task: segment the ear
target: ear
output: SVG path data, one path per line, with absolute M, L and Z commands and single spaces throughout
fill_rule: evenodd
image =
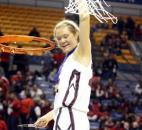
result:
M 76 32 L 75 37 L 78 42 L 79 40 L 79 32 Z

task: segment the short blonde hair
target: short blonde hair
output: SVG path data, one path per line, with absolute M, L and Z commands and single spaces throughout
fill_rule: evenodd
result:
M 54 34 L 54 37 L 56 37 L 56 30 L 61 27 L 68 27 L 71 32 L 75 35 L 76 33 L 80 31 L 80 30 L 77 24 L 74 22 L 70 20 L 65 20 L 67 19 L 63 20 L 56 24 L 56 26 L 55 26 L 53 34 Z

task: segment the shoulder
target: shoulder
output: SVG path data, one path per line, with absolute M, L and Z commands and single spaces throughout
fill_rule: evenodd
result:
M 82 65 L 86 67 L 90 64 L 91 61 L 92 63 L 92 59 L 91 52 L 89 53 L 91 54 L 85 55 L 81 53 L 80 52 L 77 47 L 76 49 L 72 55 L 72 59 Z

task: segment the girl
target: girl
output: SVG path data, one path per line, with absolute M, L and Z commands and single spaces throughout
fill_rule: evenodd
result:
M 91 46 L 89 37 L 90 29 L 90 18 L 86 4 L 86 0 L 79 0 L 78 4 L 79 8 L 79 12 L 80 20 L 79 28 L 73 21 L 68 20 L 64 20 L 58 23 L 55 27 L 54 32 L 54 36 L 56 41 L 58 45 L 63 51 L 66 55 L 65 59 L 58 72 L 57 79 L 57 88 L 58 90 L 55 96 L 54 107 L 54 109 L 45 115 L 40 118 L 34 123 L 35 127 L 46 127 L 48 123 L 50 120 L 54 119 L 54 130 L 89 130 L 89 122 L 87 116 L 89 102 L 91 89 L 89 85 L 88 86 L 89 80 L 92 76 L 92 71 L 91 66 L 92 62 L 91 51 Z M 78 0 L 76 0 L 77 3 Z

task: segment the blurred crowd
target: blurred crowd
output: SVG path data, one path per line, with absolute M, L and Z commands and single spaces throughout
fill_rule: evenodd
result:
M 48 81 L 52 83 L 50 84 L 54 84 L 54 74 L 56 73 L 57 69 L 61 63 L 64 58 L 64 55 L 59 48 L 58 50 L 58 48 L 53 51 L 48 53 L 41 58 L 41 64 L 42 68 L 41 71 L 36 70 L 32 71 L 31 71 L 28 66 L 28 62 L 23 68 L 17 67 L 12 67 L 11 69 L 4 67 L 5 64 L 0 66 L 0 130 L 18 130 L 17 124 L 24 124 L 31 123 L 35 122 L 38 118 L 46 113 L 52 109 L 52 102 L 49 102 L 46 96 L 45 91 L 42 90 L 39 83 L 37 81 L 38 78 L 42 78 L 46 81 Z M 53 120 L 49 125 L 47 129 L 49 130 L 52 129 L 53 124 Z M 53 96 L 54 94 L 54 89 L 53 91 Z
M 118 22 L 115 24 L 110 25 L 106 23 L 102 23 L 94 24 L 91 28 L 91 29 L 93 32 L 97 32 L 100 29 L 112 29 L 117 30 L 119 35 L 122 36 L 120 35 L 124 36 L 124 35 L 128 37 L 128 40 L 142 40 L 142 24 L 136 22 L 133 18 L 134 17 L 129 16 L 125 18 L 121 17 L 118 17 Z
M 17 125 L 20 124 L 24 124 L 31 123 L 37 120 L 37 118 L 43 115 L 48 112 L 52 108 L 52 104 L 50 104 L 46 98 L 46 97 L 43 91 L 35 82 L 36 77 L 38 76 L 40 76 L 35 73 L 28 71 L 24 73 L 23 73 L 20 71 L 16 71 L 16 73 L 12 75 L 11 75 L 9 79 L 7 78 L 3 75 L 0 76 L 0 130 L 18 130 Z
M 88 114 L 90 121 L 95 121 L 95 130 L 141 130 L 142 128 L 142 102 L 141 98 L 142 94 L 142 91 L 137 91 L 137 88 L 139 85 L 139 89 L 142 90 L 142 85 L 140 82 L 137 86 L 136 84 L 135 90 L 132 94 L 134 95 L 133 100 L 127 99 L 123 96 L 125 96 L 124 93 L 122 95 L 122 91 L 126 91 L 118 89 L 122 86 L 117 86 L 117 84 L 110 79 L 106 82 L 104 83 L 102 82 L 100 77 L 94 75 L 92 79 L 91 78 L 90 83 L 92 90 L 92 92 L 90 106 L 90 110 Z

